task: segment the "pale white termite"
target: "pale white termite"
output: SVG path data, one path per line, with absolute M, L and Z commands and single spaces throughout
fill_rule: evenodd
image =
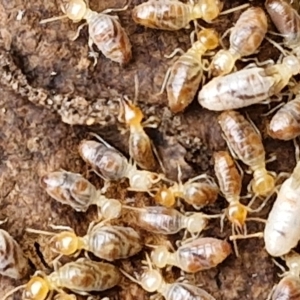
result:
M 195 273 L 199 271 L 209 269 L 215 267 L 228 257 L 228 256 L 232 251 L 230 244 L 226 241 L 214 238 L 208 237 L 194 239 L 190 242 L 185 243 L 177 249 L 177 251 L 173 253 L 168 251 L 167 246 L 158 246 L 152 251 L 151 256 L 152 261 L 154 265 L 160 268 L 166 267 L 166 265 L 170 265 L 175 266 L 186 272 L 191 273 Z
M 297 245 L 300 238 L 300 205 L 299 201 L 300 193 L 300 162 L 298 162 L 292 174 L 288 179 L 284 181 L 280 188 L 278 195 L 268 217 L 264 232 L 265 248 L 270 255 L 275 257 L 284 255 Z
M 216 18 L 220 13 L 223 7 L 221 0 L 197 0 L 195 4 L 189 3 L 183 3 L 179 1 L 167 0 L 149 0 L 135 7 L 132 11 L 132 17 L 135 23 L 151 28 L 171 31 L 189 27 L 190 21 L 200 18 L 209 22 Z
M 26 276 L 29 271 L 29 267 L 28 260 L 25 256 L 20 246 L 16 241 L 7 231 L 0 229 L 0 274 L 14 279 L 20 279 Z
M 96 187 L 87 180 L 80 174 L 69 172 L 62 170 L 63 171 L 51 172 L 41 177 L 41 185 L 50 196 L 61 203 L 70 206 L 77 211 L 84 212 L 88 209 L 90 205 L 95 205 L 98 207 L 100 215 L 107 219 L 116 218 L 120 216 L 122 208 L 121 202 L 115 199 L 110 199 L 100 193 L 102 192 L 96 189 Z
M 284 57 L 282 62 L 265 68 L 257 67 L 245 69 L 223 76 L 214 78 L 207 84 L 203 86 L 198 95 L 198 101 L 201 106 L 207 109 L 215 111 L 219 111 L 242 108 L 265 101 L 270 97 L 279 93 L 288 83 L 292 76 L 297 75 L 300 70 L 300 62 L 295 56 L 289 55 L 291 56 Z
M 214 57 L 210 68 L 213 76 L 218 76 L 227 74 L 231 72 L 234 67 L 236 60 L 240 59 L 243 57 L 251 55 L 256 51 L 261 44 L 267 32 L 267 18 L 265 12 L 259 7 L 250 7 L 240 15 L 240 16 L 234 27 L 231 29 L 230 42 L 230 48 L 227 50 L 220 50 Z
M 125 156 L 101 138 L 97 136 L 100 142 L 83 140 L 79 147 L 79 152 L 84 161 L 90 165 L 97 174 L 107 180 L 115 180 L 123 178 L 128 178 L 130 187 L 130 190 L 149 192 L 154 184 L 164 178 L 164 175 L 144 170 L 138 170 L 135 163 L 129 162 L 128 161 Z
M 146 291 L 151 293 L 156 292 L 160 294 L 167 300 L 215 300 L 215 298 L 209 294 L 204 290 L 188 283 L 174 282 L 176 283 L 166 283 L 161 274 L 158 270 L 153 269 L 148 258 L 148 262 L 149 266 L 138 279 L 136 279 L 124 271 L 120 270 L 125 276 L 142 287 Z
M 57 233 L 32 229 L 30 228 L 26 229 L 28 232 L 40 234 L 53 235 L 49 242 L 50 247 L 53 252 L 63 255 L 73 255 L 82 250 L 92 252 L 95 256 L 108 261 L 112 261 L 130 257 L 138 253 L 142 249 L 141 236 L 133 228 L 120 226 L 108 225 L 101 223 L 96 224 L 91 223 L 85 236 L 81 237 L 76 235 L 74 231 L 70 227 L 60 226 L 52 226 L 56 229 L 61 229 L 65 231 Z
M 272 290 L 270 295 L 267 299 L 276 300 L 300 300 L 300 258 L 299 254 L 295 253 L 291 253 L 283 257 L 289 270 L 284 272 L 281 276 L 283 277 L 280 281 Z
M 143 229 L 153 233 L 170 235 L 178 232 L 183 229 L 185 229 L 191 233 L 198 233 L 202 231 L 207 225 L 208 219 L 213 218 L 220 217 L 220 215 L 207 215 L 201 212 L 195 213 L 190 213 L 185 215 L 181 213 L 175 209 L 166 207 L 157 206 L 145 207 L 140 208 L 134 207 L 125 207 L 135 212 L 132 218 L 132 222 Z
M 91 53 L 95 60 L 95 65 L 97 62 L 97 56 L 92 47 L 94 43 L 104 56 L 122 65 L 126 64 L 130 61 L 132 54 L 130 41 L 125 31 L 120 24 L 117 17 L 107 15 L 108 12 L 127 10 L 128 5 L 121 9 L 108 9 L 100 13 L 93 11 L 88 7 L 84 0 L 71 0 L 66 5 L 61 7 L 65 15 L 59 17 L 55 17 L 43 20 L 39 23 L 45 23 L 59 19 L 68 18 L 74 22 L 78 22 L 82 20 L 86 20 L 86 22 L 89 26 L 89 39 L 88 43 Z M 78 27 L 78 31 L 74 39 L 78 37 L 80 31 L 85 24 Z
M 290 140 L 295 138 L 300 135 L 300 96 L 297 96 L 294 100 L 287 102 L 284 106 L 280 108 L 272 118 L 268 127 L 268 133 L 271 137 L 275 139 L 286 140 Z
M 119 284 L 121 280 L 121 274 L 114 265 L 107 263 L 92 261 L 86 258 L 80 258 L 75 261 L 68 263 L 60 267 L 55 267 L 55 271 L 48 275 L 46 275 L 39 271 L 31 278 L 27 284 L 17 287 L 5 295 L 2 299 L 3 300 L 18 290 L 23 289 L 23 299 L 30 300 L 41 300 L 50 299 L 54 291 L 65 293 L 61 290 L 65 288 L 75 293 L 83 295 L 88 295 L 89 292 L 103 291 L 111 288 Z

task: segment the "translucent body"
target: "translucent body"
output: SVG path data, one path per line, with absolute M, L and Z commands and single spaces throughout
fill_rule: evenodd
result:
M 103 177 L 108 180 L 112 180 L 124 178 L 128 178 L 131 190 L 144 191 L 148 192 L 150 190 L 154 183 L 160 181 L 163 176 L 158 174 L 143 170 L 138 170 L 135 164 L 130 164 L 124 155 L 122 154 L 113 147 L 101 139 L 102 142 L 100 143 L 93 141 L 84 141 L 80 144 L 79 148 L 79 152 L 85 162 L 92 166 L 93 169 L 98 175 Z
M 300 64 L 297 58 L 293 56 L 288 56 L 283 59 L 282 63 L 273 65 L 266 68 L 254 67 L 255 68 L 244 69 L 221 77 L 217 77 L 213 79 L 201 89 L 198 95 L 198 101 L 201 106 L 207 109 L 215 111 L 220 111 L 240 108 L 249 106 L 266 100 L 270 97 L 279 93 L 288 83 L 291 77 L 299 73 L 300 68 Z
M 258 48 L 263 40 L 267 32 L 267 18 L 263 10 L 259 7 L 251 7 L 242 13 L 239 18 L 234 27 L 232 28 L 230 38 L 230 48 L 227 50 L 221 50 L 214 56 L 211 67 L 213 76 L 218 76 L 227 74 L 231 72 L 235 64 L 236 60 L 246 56 L 252 55 Z
M 121 279 L 121 275 L 116 266 L 107 263 L 97 262 L 84 258 L 81 258 L 73 262 L 67 263 L 49 275 L 42 278 L 38 276 L 33 276 L 30 281 L 26 284 L 23 295 L 24 298 L 28 300 L 46 300 L 48 292 L 62 288 L 65 288 L 79 294 L 85 294 L 94 291 L 103 291 L 111 288 L 119 284 Z
M 132 55 L 131 50 L 131 45 L 128 37 L 125 31 L 120 24 L 117 17 L 108 15 L 105 13 L 98 13 L 88 8 L 84 0 L 70 0 L 68 4 L 65 6 L 64 11 L 68 18 L 76 22 L 83 20 L 85 20 L 89 26 L 89 46 L 94 53 L 92 46 L 94 43 L 104 56 L 122 65 L 127 64 L 130 60 Z
M 9 233 L 4 230 L 0 229 L 0 275 L 7 276 L 14 279 L 20 279 L 26 276 L 29 272 L 29 268 L 28 261 L 23 252 L 20 246 L 13 238 Z
M 247 216 L 247 207 L 240 203 L 240 196 L 242 185 L 242 179 L 235 165 L 233 160 L 230 155 L 227 151 L 220 151 L 214 153 L 214 165 L 215 173 L 219 183 L 220 189 L 224 197 L 229 204 L 226 213 L 231 223 L 239 227 L 243 226 L 245 224 Z
M 298 162 L 290 178 L 284 181 L 281 187 L 275 202 L 269 214 L 265 228 L 264 233 L 265 246 L 267 251 L 270 255 L 275 257 L 283 255 L 289 252 L 293 248 L 295 247 L 300 239 L 300 220 L 299 216 L 300 212 L 300 205 L 299 201 L 300 193 L 300 162 Z
M 174 114 L 184 110 L 193 100 L 199 87 L 203 75 L 202 56 L 206 51 L 216 48 L 218 44 L 218 35 L 213 29 L 203 29 L 198 35 L 198 41 L 195 42 L 190 49 L 177 60 L 171 68 L 169 77 L 166 85 L 168 98 L 169 107 Z
M 201 232 L 205 227 L 207 223 L 207 217 L 202 213 L 193 213 L 188 216 L 183 215 L 178 211 L 172 208 L 161 207 L 159 206 L 155 206 L 153 207 L 135 208 L 135 214 L 133 222 L 138 226 L 148 231 L 155 233 L 168 235 L 178 233 L 181 229 L 185 229 L 192 233 Z
M 273 138 L 283 140 L 290 140 L 295 138 L 300 135 L 300 95 L 293 100 L 287 103 L 277 111 L 275 115 L 272 118 L 268 128 L 268 134 Z
M 196 182 L 197 178 L 196 176 L 195 181 L 193 178 L 182 184 L 182 182 L 176 183 L 168 188 L 166 187 L 161 187 L 156 194 L 154 198 L 156 202 L 166 207 L 170 207 L 174 205 L 177 197 L 184 199 L 185 202 L 193 206 L 198 209 L 202 207 L 215 202 L 218 196 L 219 189 L 214 182 L 206 180 L 201 180 Z
M 286 263 L 290 271 L 283 273 L 283 277 L 272 292 L 271 295 L 271 300 L 300 300 L 300 281 L 299 277 L 300 269 L 300 259 L 299 254 L 292 253 L 285 256 Z
M 92 166 L 93 170 L 98 174 L 103 177 L 107 180 L 119 180 L 123 178 L 126 173 L 128 166 L 128 162 L 126 157 L 114 148 L 110 147 L 103 143 L 98 142 L 91 140 L 82 140 L 79 146 L 79 153 L 84 161 L 88 164 Z
M 96 190 L 95 186 L 93 185 L 80 174 L 63 171 L 49 173 L 41 178 L 41 185 L 50 196 L 61 203 L 70 206 L 77 211 L 85 212 L 90 205 L 96 205 L 99 207 L 104 218 L 116 218 L 120 216 L 121 212 L 121 203 L 115 199 L 110 199 L 101 194 L 99 190 Z
M 165 246 L 159 246 L 152 252 L 151 257 L 154 264 L 155 265 L 160 268 L 163 268 L 167 265 L 171 265 L 176 266 L 182 270 L 189 273 L 195 273 L 202 270 L 213 268 L 226 259 L 231 252 L 231 247 L 229 243 L 225 241 L 214 238 L 198 238 L 190 242 L 184 244 L 178 248 L 176 252 L 173 253 L 169 252 Z
M 112 261 L 129 257 L 138 253 L 142 248 L 141 239 L 138 233 L 133 229 L 129 227 L 115 226 L 105 226 L 102 223 L 92 226 L 84 237 L 78 237 L 74 232 L 70 231 L 62 232 L 56 235 L 50 240 L 54 251 L 62 254 L 69 255 L 73 254 L 77 251 L 83 249 L 92 252 L 95 256 L 108 261 Z
M 284 42 L 286 46 L 294 50 L 294 52 L 298 57 L 300 54 L 300 49 L 299 45 L 300 41 L 300 17 L 297 12 L 287 1 L 281 0 L 267 0 L 265 3 L 265 7 L 273 22 L 278 30 L 284 37 Z
M 150 0 L 135 7 L 132 11 L 132 17 L 135 23 L 151 28 L 166 30 L 177 30 L 188 27 L 190 21 L 200 18 L 209 22 L 217 17 L 222 9 L 223 5 L 219 0 L 199 0 L 194 4 L 171 0 Z
M 123 115 L 125 124 L 129 127 L 130 132 L 129 141 L 129 150 L 130 156 L 137 164 L 140 168 L 148 170 L 155 170 L 157 166 L 157 162 L 154 156 L 152 149 L 152 145 L 150 139 L 146 133 L 143 128 L 142 121 L 144 117 L 142 112 L 139 107 L 135 106 L 131 101 L 123 99 L 121 102 L 123 111 Z
M 218 120 L 227 142 L 229 146 L 237 157 L 239 159 L 245 164 L 249 166 L 253 172 L 252 189 L 255 194 L 260 195 L 266 195 L 274 189 L 275 182 L 273 177 L 268 172 L 265 167 L 265 152 L 260 135 L 254 128 L 249 121 L 248 121 L 239 113 L 235 111 L 227 111 L 220 114 Z

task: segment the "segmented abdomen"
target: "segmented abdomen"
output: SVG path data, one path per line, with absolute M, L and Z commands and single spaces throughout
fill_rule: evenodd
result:
M 135 22 L 146 27 L 157 29 L 168 30 L 178 30 L 187 27 L 191 19 L 192 14 L 190 6 L 184 3 L 177 1 L 154 0 L 150 0 L 135 7 L 132 12 L 132 17 Z
M 104 14 L 95 14 L 91 19 L 89 23 L 89 34 L 94 43 L 103 54 L 103 55 L 112 60 L 122 65 L 127 64 L 130 60 L 132 55 L 131 50 L 131 44 L 127 35 L 125 31 L 120 24 L 117 17 L 111 16 Z
M 24 255 L 22 250 L 18 243 L 9 235 L 9 233 L 1 229 L 0 230 L 0 275 L 7 276 L 16 279 L 20 279 L 26 276 L 29 270 L 28 262 Z
M 112 265 L 112 264 L 93 261 L 85 258 L 81 258 L 76 261 L 68 263 L 63 266 L 56 271 L 49 275 L 50 281 L 56 279 L 59 283 L 60 287 L 66 288 L 76 292 L 82 292 L 103 291 L 111 288 L 115 286 L 119 283 L 121 279 L 121 275 L 116 266 Z
M 272 295 L 272 300 L 300 300 L 300 281 L 298 277 L 292 275 L 282 278 L 281 280 L 277 286 L 276 287 Z
M 170 76 L 168 80 L 167 87 L 168 100 L 169 106 L 172 112 L 175 113 L 179 112 L 185 109 L 193 100 L 199 87 L 203 74 L 201 64 L 199 60 L 194 58 L 195 57 L 188 52 L 180 57 L 174 64 L 171 69 Z
M 102 224 L 98 224 L 101 226 L 95 226 L 88 235 L 89 251 L 91 251 L 94 255 L 106 260 L 111 261 L 118 259 L 126 258 L 134 255 L 140 251 L 142 247 L 140 237 L 138 233 L 133 229 L 129 227 L 113 226 L 102 226 Z
M 252 126 L 242 115 L 235 111 L 226 111 L 221 114 L 218 119 L 223 132 L 224 132 L 227 141 L 240 160 L 250 167 L 264 164 L 265 156 L 265 151 L 261 139 L 259 135 Z
M 272 88 L 276 82 L 272 76 L 268 76 L 263 68 L 249 68 L 251 69 L 246 69 L 224 76 L 215 78 L 207 84 L 203 86 L 198 95 L 199 104 L 205 108 L 215 111 L 220 111 L 241 108 L 261 102 L 265 100 L 272 95 Z

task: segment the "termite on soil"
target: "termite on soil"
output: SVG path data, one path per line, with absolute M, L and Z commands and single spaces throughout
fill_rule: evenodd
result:
M 211 64 L 210 68 L 209 68 L 213 76 L 225 75 L 231 72 L 234 67 L 236 61 L 244 57 L 254 54 L 261 44 L 267 32 L 267 18 L 265 12 L 259 7 L 250 7 L 245 11 L 241 14 L 238 20 L 232 29 L 229 30 L 231 31 L 230 38 L 230 46 L 228 50 L 221 50 L 215 55 Z
M 41 21 L 41 24 L 65 18 L 68 18 L 74 22 L 79 22 L 86 19 L 86 23 L 78 27 L 77 33 L 73 40 L 77 38 L 82 28 L 87 24 L 89 25 L 89 37 L 88 44 L 91 51 L 91 56 L 94 57 L 94 65 L 96 65 L 98 54 L 93 49 L 93 45 L 94 43 L 104 56 L 121 65 L 127 64 L 130 60 L 132 56 L 131 49 L 131 44 L 125 31 L 120 24 L 117 16 L 109 16 L 108 13 L 115 11 L 120 11 L 127 10 L 129 3 L 124 8 L 118 9 L 106 9 L 100 13 L 93 11 L 89 8 L 84 0 L 70 0 L 64 7 L 62 4 L 61 8 L 64 14 L 63 16 L 49 18 Z

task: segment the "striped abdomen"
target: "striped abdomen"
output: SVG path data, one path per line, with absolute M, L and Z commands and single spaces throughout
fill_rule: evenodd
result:
M 260 136 L 248 121 L 239 113 L 235 111 L 228 111 L 221 113 L 219 117 L 218 116 L 219 123 L 226 138 L 227 142 L 241 161 L 252 168 L 258 166 L 264 165 L 265 159 L 265 151 Z
M 287 103 L 281 108 L 278 110 L 271 120 L 268 130 L 269 135 L 273 138 L 283 140 L 290 140 L 296 138 L 300 133 L 300 97 L 298 97 L 293 100 Z
M 272 300 L 300 300 L 300 281 L 298 277 L 294 276 L 290 275 L 292 276 L 287 276 L 282 279 L 276 287 L 273 293 L 272 294 Z
M 168 98 L 169 107 L 173 113 L 177 113 L 183 111 L 193 100 L 199 87 L 202 77 L 203 73 L 201 63 L 201 54 L 195 53 L 194 49 L 190 49 L 187 53 L 183 54 L 174 64 L 171 69 L 170 76 L 166 86 Z
M 53 172 L 49 173 L 41 178 L 41 185 L 51 197 L 63 204 L 69 205 L 70 206 L 77 211 L 86 211 L 96 198 L 97 192 L 95 187 L 87 180 L 80 174 L 63 171 Z
M 300 17 L 295 9 L 293 9 L 291 5 L 285 1 L 281 0 L 266 0 L 265 5 L 266 9 L 276 27 L 280 33 L 284 35 L 285 41 L 286 46 L 292 48 L 296 46 L 297 47 L 300 41 Z
M 140 237 L 138 233 L 133 229 L 129 227 L 113 226 L 104 226 L 101 224 L 99 224 L 92 228 L 92 229 L 84 238 L 87 244 L 87 250 L 92 252 L 95 256 L 109 261 L 113 261 L 117 259 L 121 259 L 129 257 L 134 255 L 140 251 L 142 247 Z
M 215 173 L 219 183 L 220 189 L 226 199 L 239 198 L 241 191 L 242 183 L 242 179 L 235 165 L 233 160 L 230 155 L 227 151 L 220 151 L 214 153 L 214 167 Z
M 219 111 L 242 108 L 261 102 L 265 100 L 272 95 L 273 91 L 272 90 L 273 86 L 277 83 L 277 78 L 271 75 L 267 75 L 263 68 L 251 68 L 249 69 L 244 69 L 234 73 L 212 79 L 209 83 L 203 86 L 198 95 L 199 104 L 205 108 L 215 111 Z
M 204 290 L 193 285 L 185 283 L 174 283 L 172 284 L 168 284 L 168 287 L 163 291 L 162 295 L 164 296 L 166 300 L 215 300 L 215 298 L 209 294 Z
M 231 32 L 230 39 L 230 47 L 240 54 L 241 57 L 250 55 L 254 53 L 258 48 L 263 40 L 267 32 L 267 25 L 268 27 L 267 18 L 265 12 L 259 7 L 251 7 L 241 14 L 241 15 Z
M 189 23 L 193 18 L 191 5 L 190 5 L 177 1 L 155 0 L 151 0 L 135 7 L 132 12 L 132 17 L 135 23 L 142 25 L 146 27 L 157 29 L 168 30 L 178 30 L 187 27 Z
M 136 224 L 145 230 L 155 233 L 168 234 L 174 234 L 182 229 L 182 220 L 183 216 L 177 210 L 170 208 L 155 206 L 157 207 L 149 207 L 141 208 L 141 210 L 137 212 L 137 217 Z
M 231 247 L 229 243 L 225 241 L 214 238 L 199 238 L 189 243 L 187 243 L 180 247 L 176 252 L 176 260 L 178 264 L 177 266 L 180 267 L 183 271 L 188 272 L 194 273 L 203 270 L 212 268 L 216 266 L 224 260 L 231 252 Z
M 24 255 L 22 250 L 18 243 L 9 235 L 9 233 L 1 229 L 0 230 L 0 273 L 1 275 L 10 277 L 14 279 L 20 279 L 26 276 L 29 270 L 28 262 Z
M 106 57 L 122 65 L 127 64 L 130 60 L 132 56 L 131 49 L 131 44 L 127 35 L 125 31 L 120 24 L 117 17 L 111 16 L 104 14 L 94 13 L 88 23 L 89 25 L 89 34 L 94 43 L 103 54 Z
M 81 258 L 76 261 L 68 263 L 61 267 L 55 272 L 54 272 L 48 276 L 49 281 L 56 282 L 57 287 L 67 288 L 75 292 L 82 292 L 103 291 L 111 288 L 115 286 L 119 283 L 121 279 L 121 275 L 116 266 L 111 264 L 93 261 L 85 258 Z

